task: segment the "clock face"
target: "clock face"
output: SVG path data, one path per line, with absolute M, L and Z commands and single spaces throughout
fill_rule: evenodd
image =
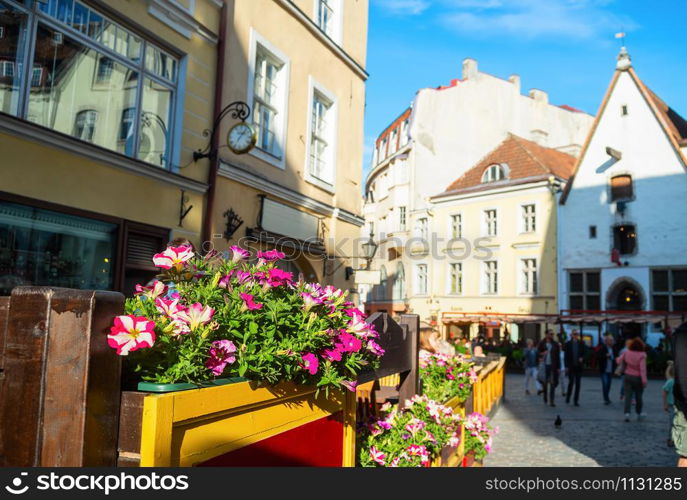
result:
M 230 129 L 228 136 L 228 146 L 235 154 L 243 154 L 248 152 L 255 146 L 256 140 L 256 135 L 252 126 L 247 123 L 241 122 Z

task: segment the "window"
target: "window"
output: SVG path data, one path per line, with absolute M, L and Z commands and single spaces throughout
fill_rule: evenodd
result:
M 687 312 L 687 269 L 652 269 L 652 309 L 658 311 L 666 311 Z
M 381 301 L 386 300 L 387 296 L 387 289 L 388 277 L 387 272 L 385 266 L 381 266 L 380 271 L 380 284 L 375 287 L 376 295 L 376 299 Z
M 538 281 L 537 270 L 537 263 L 536 259 L 529 258 L 521 260 L 521 287 L 522 293 L 534 295 L 537 294 Z
M 396 269 L 396 273 L 393 279 L 393 285 L 392 296 L 394 301 L 401 300 L 405 300 L 406 296 L 405 291 L 405 273 L 403 264 L 399 262 Z
M 46 0 L 32 3 L 33 7 L 24 14 L 2 4 L 3 24 L 8 30 L 4 41 L 11 50 L 3 52 L 3 59 L 14 61 L 16 85 L 0 83 L 0 111 L 14 114 L 30 122 L 164 168 L 169 168 L 174 153 L 171 141 L 175 134 L 175 108 L 178 74 L 178 59 L 82 3 L 74 0 Z M 123 110 L 133 108 L 131 142 L 128 147 L 119 140 L 120 122 Z M 31 68 L 27 85 L 20 89 L 18 76 L 20 67 Z M 83 82 L 108 83 L 97 89 Z M 20 116 L 18 102 L 27 102 Z M 95 122 L 102 133 L 95 133 Z M 127 82 L 131 75 L 134 84 Z M 9 17 L 4 16 L 9 8 Z
M 484 270 L 483 293 L 486 294 L 498 294 L 498 265 L 497 261 L 485 261 L 483 265 Z
M 463 282 L 462 269 L 462 263 L 450 263 L 450 276 L 449 293 L 454 294 L 462 294 L 462 286 Z
M 406 208 L 405 206 L 401 206 L 400 208 L 399 206 L 399 231 L 406 231 L 407 218 L 406 213 Z
M 611 202 L 630 200 L 633 198 L 633 186 L 632 177 L 629 175 L 618 175 L 611 178 L 610 183 L 611 197 Z
M 0 76 L 9 78 L 13 78 L 14 76 L 14 62 L 10 61 L 0 61 Z
M 597 235 L 597 226 L 593 225 L 591 226 L 589 226 L 589 238 L 592 239 L 596 239 Z
M 312 111 L 310 130 L 309 161 L 309 175 L 316 180 L 322 181 L 329 186 L 334 185 L 334 159 L 335 117 L 333 100 L 317 88 L 313 88 Z
M 398 134 L 397 129 L 394 129 L 391 134 L 389 146 L 389 153 L 390 155 L 396 152 L 397 148 L 398 140 Z
M 425 216 L 421 218 L 418 218 L 417 223 L 417 232 L 416 236 L 426 241 L 428 238 L 428 220 Z
M 409 141 L 409 131 L 408 129 L 409 125 L 409 121 L 410 120 L 406 119 L 402 122 L 401 129 L 401 147 L 405 146 Z
M 257 45 L 256 52 L 253 93 L 253 123 L 256 127 L 257 139 L 256 145 L 262 151 L 277 159 L 282 159 L 282 135 L 284 100 L 284 63 L 261 45 Z
M 317 0 L 317 23 L 321 30 L 327 34 L 332 39 L 334 35 L 334 17 L 333 0 Z
M 75 122 L 73 135 L 82 140 L 89 142 L 93 142 L 95 131 L 95 127 L 98 114 L 95 110 L 84 110 L 77 113 Z
M 415 290 L 417 295 L 426 295 L 428 288 L 428 281 L 427 264 L 417 264 L 416 267 L 416 285 Z
M 626 105 L 622 105 L 621 108 L 621 115 L 624 116 L 628 115 L 628 106 Z
M 96 83 L 101 84 L 109 82 L 113 72 L 114 66 L 114 61 L 107 57 L 101 57 L 98 62 L 97 71 L 95 81 Z
M 458 239 L 462 238 L 462 214 L 455 214 L 450 217 L 450 222 L 451 226 L 450 229 L 451 239 Z
M 487 183 L 499 181 L 506 178 L 505 168 L 501 165 L 495 164 L 488 167 L 484 172 L 482 179 L 482 183 Z
M 530 204 L 521 206 L 522 214 L 522 224 L 523 232 L 527 233 L 536 231 L 536 208 L 534 204 Z
M 380 160 L 386 159 L 388 155 L 388 150 L 387 146 L 388 144 L 388 140 L 386 137 L 382 140 L 381 147 L 381 153 Z
M 489 210 L 485 210 L 484 212 L 485 232 L 487 236 L 496 236 L 498 227 L 497 226 L 497 212 L 494 208 Z
M 619 250 L 621 255 L 630 255 L 636 253 L 636 243 L 637 239 L 635 226 L 631 224 L 622 224 L 624 225 L 613 226 L 614 248 Z
M 569 273 L 569 308 L 573 310 L 601 310 L 600 297 L 600 273 L 597 271 L 575 271 Z
M 114 285 L 114 274 L 118 225 L 78 216 L 68 215 L 58 212 L 36 208 L 31 206 L 0 201 L 0 295 L 9 295 L 13 287 L 21 285 L 50 286 L 84 289 L 112 289 Z

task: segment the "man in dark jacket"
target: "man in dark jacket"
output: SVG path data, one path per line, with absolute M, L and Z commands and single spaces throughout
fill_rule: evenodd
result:
M 553 339 L 553 330 L 547 330 L 545 338 L 541 340 L 538 346 L 538 350 L 540 358 L 545 368 L 545 374 L 543 386 L 543 395 L 545 405 L 548 401 L 551 407 L 555 406 L 554 400 L 555 392 L 559 380 L 560 366 L 560 344 Z
M 611 403 L 609 394 L 613 375 L 615 371 L 617 362 L 617 353 L 614 347 L 615 342 L 613 336 L 608 333 L 604 338 L 604 343 L 600 348 L 597 354 L 597 364 L 598 364 L 601 377 L 604 402 L 607 405 Z
M 566 403 L 570 403 L 571 396 L 573 393 L 573 385 L 574 387 L 574 405 L 579 407 L 579 399 L 581 380 L 581 375 L 583 370 L 586 347 L 585 343 L 580 338 L 579 330 L 573 329 L 571 340 L 566 343 L 564 349 L 564 361 L 567 372 L 568 380 L 568 388 L 566 396 Z
M 673 424 L 673 441 L 677 452 L 679 456 L 678 467 L 687 467 L 687 323 L 683 323 L 674 333 L 672 343 L 674 358 L 675 379 L 674 386 L 675 416 Z

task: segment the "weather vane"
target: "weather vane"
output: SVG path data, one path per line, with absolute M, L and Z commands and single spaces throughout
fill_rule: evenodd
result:
M 615 38 L 621 40 L 621 47 L 625 47 L 626 32 L 622 31 L 622 27 L 621 26 L 621 31 L 615 34 Z

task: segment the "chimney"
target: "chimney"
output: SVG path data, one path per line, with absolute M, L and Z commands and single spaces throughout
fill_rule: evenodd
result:
M 537 89 L 531 89 L 529 92 L 529 97 L 533 99 L 537 102 L 542 102 L 540 103 L 548 104 L 548 94 L 544 91 Z
M 478 68 L 477 61 L 471 58 L 467 58 L 463 60 L 462 71 L 462 80 L 468 80 L 476 77 L 478 73 Z
M 514 86 L 514 90 L 519 94 L 521 90 L 521 84 L 519 75 L 515 74 L 512 75 L 508 77 L 508 81 Z

